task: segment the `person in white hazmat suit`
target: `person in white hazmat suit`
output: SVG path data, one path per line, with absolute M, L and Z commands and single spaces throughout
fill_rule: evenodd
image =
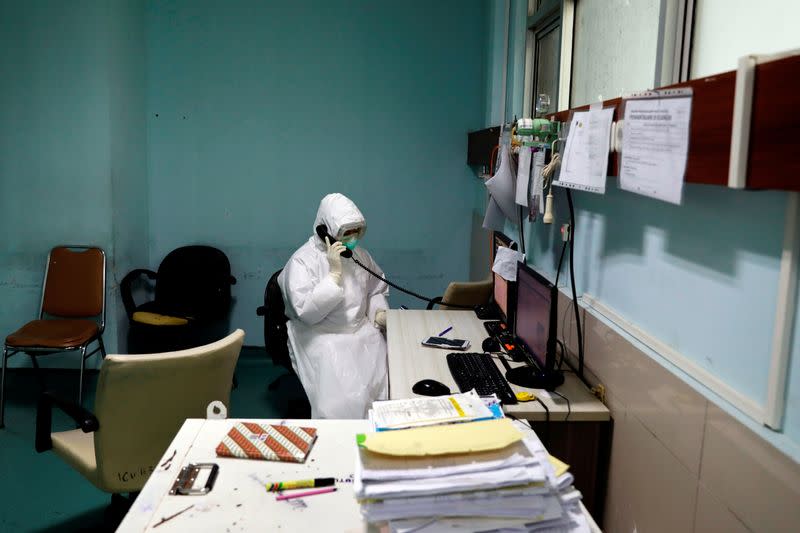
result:
M 293 254 L 278 278 L 286 308 L 289 349 L 293 366 L 310 400 L 313 418 L 358 419 L 366 418 L 367 412 L 373 401 L 387 398 L 388 388 L 386 341 L 382 332 L 385 328 L 388 286 L 355 264 L 352 259 L 342 257 L 341 252 L 348 248 L 360 262 L 383 277 L 381 270 L 366 250 L 355 246 L 366 230 L 365 218 L 355 204 L 342 194 L 334 193 L 324 197 L 320 204 L 310 239 Z M 337 242 L 321 238 L 315 230 L 322 223 Z

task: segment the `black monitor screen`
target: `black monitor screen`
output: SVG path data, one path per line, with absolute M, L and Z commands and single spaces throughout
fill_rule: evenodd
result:
M 501 319 L 505 321 L 508 319 L 508 282 L 497 273 L 493 273 L 494 282 L 493 291 L 493 298 L 501 313 Z
M 489 266 L 493 279 L 493 301 L 499 309 L 501 316 L 501 320 L 510 326 L 513 325 L 515 302 L 514 304 L 515 290 L 514 284 L 507 281 L 497 274 L 491 271 L 498 248 L 502 246 L 517 250 L 517 245 L 508 237 L 500 232 L 494 231 L 492 234 L 492 245 L 491 262 Z
M 519 264 L 517 275 L 517 293 L 515 334 L 524 345 L 523 349 L 535 358 L 535 362 L 543 369 L 551 370 L 554 362 L 554 355 L 551 348 L 555 342 L 555 287 L 544 278 L 525 265 Z

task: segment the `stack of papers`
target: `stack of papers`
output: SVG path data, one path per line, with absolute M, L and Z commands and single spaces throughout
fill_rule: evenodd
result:
M 453 423 L 499 418 L 503 416 L 498 401 L 493 403 L 484 401 L 475 391 L 436 397 L 417 398 L 374 402 L 370 414 L 370 418 L 376 430 L 381 431 Z M 491 405 L 497 405 L 494 410 Z
M 580 508 L 580 493 L 572 488 L 573 477 L 565 470 L 569 467 L 550 457 L 534 432 L 522 433 L 508 418 L 359 435 L 354 484 L 355 495 L 360 501 L 362 512 L 368 522 L 388 522 L 392 532 L 419 532 L 516 531 L 589 532 L 589 526 Z

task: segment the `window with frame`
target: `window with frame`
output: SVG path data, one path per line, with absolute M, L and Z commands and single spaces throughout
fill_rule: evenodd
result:
M 528 0 L 524 109 L 525 116 L 541 115 L 596 101 L 600 97 L 607 99 L 621 96 L 623 92 L 659 87 L 688 79 L 694 0 L 641 0 L 634 2 L 623 0 Z

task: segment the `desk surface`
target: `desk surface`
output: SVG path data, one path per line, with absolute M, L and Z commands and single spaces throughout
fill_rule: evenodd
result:
M 351 480 L 355 463 L 355 433 L 368 431 L 368 422 L 363 420 L 303 420 L 285 421 L 289 425 L 309 426 L 318 428 L 318 438 L 304 464 L 217 457 L 214 449 L 237 420 L 215 420 L 189 419 L 184 424 L 158 464 L 163 464 L 175 451 L 175 456 L 169 468 L 156 467 L 117 531 L 124 533 L 151 531 L 158 533 L 193 531 L 223 532 L 262 531 L 331 531 L 354 532 L 378 531 L 364 523 L 350 481 L 337 483 L 338 492 L 305 498 L 298 505 L 298 500 L 276 501 L 274 493 L 266 492 L 265 483 L 317 477 L 334 477 L 340 480 Z M 168 493 L 181 468 L 192 462 L 213 462 L 219 464 L 219 473 L 212 491 L 203 496 L 175 496 Z M 158 522 L 190 506 L 194 507 L 157 527 Z M 282 420 L 254 420 L 255 422 L 281 424 Z
M 118 529 L 117 533 L 152 531 L 159 533 L 191 531 L 225 532 L 232 533 L 246 531 L 309 531 L 372 532 L 380 530 L 363 522 L 351 482 L 356 456 L 355 434 L 369 430 L 366 420 L 254 420 L 252 422 L 308 426 L 318 428 L 318 438 L 305 463 L 299 464 L 217 457 L 214 449 L 233 424 L 241 420 L 219 420 L 187 419 L 159 462 L 157 467 L 150 477 Z M 182 467 L 193 462 L 213 462 L 219 464 L 219 474 L 211 493 L 200 496 L 175 496 L 167 494 Z M 275 494 L 266 492 L 265 483 L 296 479 L 308 479 L 313 477 L 336 477 L 338 492 L 298 500 L 276 501 Z M 588 512 L 582 508 L 593 532 L 600 532 Z M 162 520 L 190 507 L 190 509 L 159 525 Z
M 446 360 L 447 350 L 422 346 L 421 340 L 452 326 L 449 337 L 469 340 L 471 344 L 469 351 L 482 351 L 480 347 L 487 334 L 481 320 L 471 311 L 440 310 L 436 311 L 401 310 L 389 310 L 387 314 L 387 333 L 390 400 L 415 397 L 411 386 L 423 379 L 434 379 L 447 385 L 452 391 L 457 392 L 458 388 L 450 373 Z M 556 395 L 551 395 L 545 391 L 525 388 L 511 384 L 512 391 L 530 391 L 537 395 L 549 408 L 551 421 L 607 421 L 611 417 L 605 405 L 597 399 L 573 373 L 569 372 L 565 374 L 565 383 L 556 390 L 570 400 L 571 412 L 568 417 L 567 403 Z M 532 401 L 503 407 L 505 412 L 515 417 L 538 421 L 546 421 L 546 413 L 538 402 Z M 503 375 L 505 370 L 500 361 L 495 360 Z M 523 363 L 509 363 L 514 367 Z

